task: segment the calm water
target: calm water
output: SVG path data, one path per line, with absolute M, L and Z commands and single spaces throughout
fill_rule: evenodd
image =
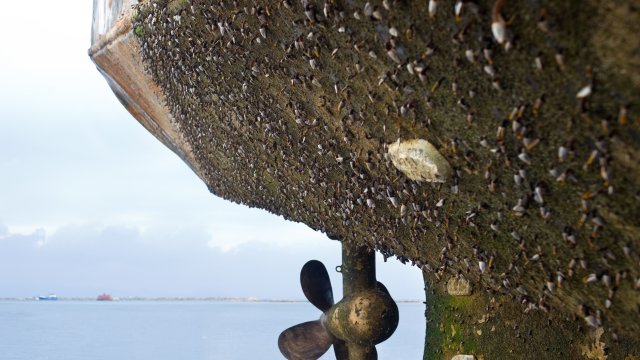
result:
M 285 359 L 280 355 L 277 345 L 277 337 L 282 330 L 300 322 L 317 319 L 320 314 L 310 303 L 243 303 L 221 302 L 144 302 L 140 301 L 104 302 L 87 301 L 29 302 L 0 301 L 0 360 L 147 360 L 176 360 L 181 359 L 196 360 Z M 395 334 L 386 342 L 378 346 L 379 359 L 421 359 L 424 339 L 424 305 L 417 303 L 400 303 L 400 324 Z M 334 359 L 331 349 L 322 359 Z

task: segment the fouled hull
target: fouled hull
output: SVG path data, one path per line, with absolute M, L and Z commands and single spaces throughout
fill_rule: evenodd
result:
M 425 278 L 429 318 L 425 358 L 444 358 L 472 353 L 477 358 L 519 358 L 622 358 L 640 355 L 640 191 L 640 38 L 638 1 L 555 0 L 549 1 L 323 1 L 319 0 L 237 1 L 172 0 L 136 1 L 96 1 L 90 56 L 124 106 L 150 132 L 185 161 L 214 194 L 228 200 L 269 211 L 328 234 L 330 238 L 374 249 L 420 268 Z

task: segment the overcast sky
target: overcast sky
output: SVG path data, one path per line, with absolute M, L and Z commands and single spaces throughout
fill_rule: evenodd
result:
M 62 3 L 48 0 L 4 2 L 0 17 L 0 164 L 0 297 L 28 297 L 52 292 L 62 296 L 92 296 L 105 292 L 118 296 L 229 296 L 301 299 L 303 295 L 299 287 L 299 270 L 308 259 L 323 260 L 329 268 L 337 297 L 341 296 L 341 280 L 332 269 L 340 263 L 340 245 L 302 224 L 291 223 L 267 212 L 230 203 L 210 194 L 199 178 L 175 155 L 154 138 L 124 110 L 88 57 L 92 8 L 91 0 L 75 0 Z M 397 299 L 422 299 L 425 295 L 420 271 L 390 259 L 388 263 L 378 262 L 378 277 Z

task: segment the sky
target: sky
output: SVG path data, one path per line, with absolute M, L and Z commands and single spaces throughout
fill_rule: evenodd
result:
M 299 270 L 308 259 L 322 260 L 330 271 L 336 299 L 341 297 L 341 278 L 333 269 L 340 264 L 340 244 L 302 224 L 285 221 L 282 217 L 226 201 L 209 193 L 205 185 L 179 158 L 147 132 L 120 104 L 87 55 L 90 44 L 92 1 L 76 0 L 61 3 L 48 0 L 6 1 L 0 14 L 0 182 L 0 297 L 29 297 L 50 293 L 63 297 L 92 297 L 104 292 L 121 297 L 254 297 L 262 299 L 303 299 L 299 283 Z M 378 261 L 378 279 L 386 284 L 395 299 L 424 299 L 422 274 L 417 268 L 403 265 L 393 258 L 386 262 Z

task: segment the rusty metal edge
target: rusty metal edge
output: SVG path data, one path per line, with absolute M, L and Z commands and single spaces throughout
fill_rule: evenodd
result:
M 148 131 L 152 134 L 162 143 L 179 156 L 200 178 L 204 180 L 203 174 L 199 165 L 196 161 L 191 147 L 182 134 L 167 105 L 166 99 L 159 86 L 145 70 L 141 57 L 140 44 L 133 33 L 130 8 L 120 15 L 110 30 L 101 36 L 88 50 L 88 54 L 118 99 L 131 115 Z

